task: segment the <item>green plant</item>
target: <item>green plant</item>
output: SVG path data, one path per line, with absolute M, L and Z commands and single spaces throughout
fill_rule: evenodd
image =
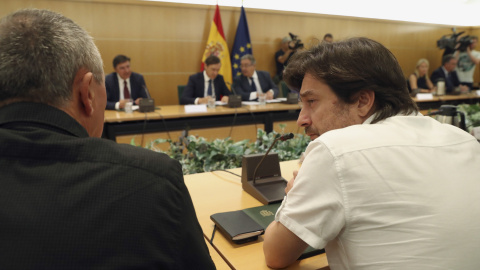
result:
M 210 142 L 202 137 L 188 136 L 182 145 L 169 139 L 158 139 L 149 143 L 146 148 L 159 152 L 162 152 L 177 160 L 181 163 L 184 174 L 188 174 L 235 168 L 240 167 L 243 155 L 265 153 L 274 141 L 280 134 L 275 131 L 268 133 L 258 128 L 257 133 L 257 140 L 253 143 L 248 140 L 244 140 L 235 142 L 229 137 L 222 139 L 216 139 Z M 298 159 L 310 141 L 309 137 L 303 134 L 296 134 L 294 138 L 286 141 L 278 141 L 271 151 L 278 153 L 279 160 L 282 161 Z M 164 143 L 169 143 L 170 147 L 167 151 L 160 150 L 157 146 Z M 280 125 L 283 131 L 285 125 Z
M 480 104 L 478 103 L 476 104 L 461 104 L 457 106 L 458 110 L 464 112 L 466 117 L 466 125 L 468 130 L 471 131 L 472 128 L 473 130 L 473 127 L 477 127 L 480 126 Z

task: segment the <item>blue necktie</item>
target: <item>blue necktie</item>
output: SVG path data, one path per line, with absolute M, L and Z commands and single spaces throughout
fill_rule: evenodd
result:
M 451 76 L 451 74 L 449 71 L 446 78 L 446 89 L 449 91 L 453 89 L 454 88 Z
M 257 91 L 256 86 L 254 82 L 253 78 L 250 78 L 251 82 L 251 92 L 256 92 Z
M 209 80 L 208 83 L 207 96 L 212 96 L 212 80 Z

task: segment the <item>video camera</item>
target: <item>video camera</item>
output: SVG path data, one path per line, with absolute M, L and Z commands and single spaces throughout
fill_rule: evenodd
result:
M 460 36 L 465 32 L 456 33 L 456 29 L 452 28 L 453 33 L 450 35 L 446 35 L 442 36 L 438 41 L 437 39 L 437 47 L 440 49 L 447 49 L 454 50 L 456 49 L 460 51 L 466 51 L 472 42 L 472 40 L 470 36 L 469 35 L 461 37 Z M 459 43 L 458 48 L 454 48 L 458 45 Z
M 304 45 L 300 39 L 298 39 L 298 36 L 291 33 L 289 33 L 290 36 L 292 40 L 293 41 L 289 42 L 289 45 L 288 45 L 291 50 L 296 50 L 304 47 Z

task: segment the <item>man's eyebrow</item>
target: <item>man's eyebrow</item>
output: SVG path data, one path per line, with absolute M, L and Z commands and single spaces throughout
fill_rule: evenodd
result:
M 313 95 L 313 90 L 307 90 L 305 91 L 301 93 L 300 92 L 300 97 L 305 97 L 311 95 Z

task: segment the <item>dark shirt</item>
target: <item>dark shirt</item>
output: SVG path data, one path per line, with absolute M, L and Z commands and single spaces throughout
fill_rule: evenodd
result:
M 105 139 L 91 138 L 83 127 L 66 113 L 53 107 L 37 103 L 16 103 L 0 108 L 0 177 L 2 184 L 0 192 L 0 269 L 214 269 L 190 196 L 184 183 L 180 163 L 165 155 L 130 145 L 122 145 Z
M 276 71 L 276 76 L 278 76 L 280 80 L 281 79 L 283 78 L 283 71 L 285 66 L 287 66 L 289 60 L 293 54 L 293 52 L 292 52 L 284 63 L 282 63 L 278 61 L 278 57 L 279 57 L 285 54 L 285 52 L 281 49 L 275 53 L 275 60 L 277 72 Z
M 426 76 L 421 77 L 417 77 L 417 75 L 415 73 L 411 74 L 417 78 L 417 88 L 422 89 L 431 89 L 428 86 L 426 78 Z M 411 86 L 409 83 L 409 90 L 413 91 L 411 90 Z

